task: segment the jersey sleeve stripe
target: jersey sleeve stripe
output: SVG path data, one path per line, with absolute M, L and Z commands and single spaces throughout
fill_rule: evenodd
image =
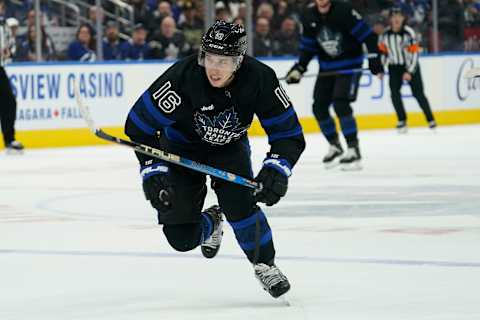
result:
M 150 126 L 139 118 L 137 114 L 132 110 L 131 110 L 128 115 L 128 118 L 142 131 L 148 135 L 155 135 L 156 131 L 156 129 Z
M 268 139 L 269 143 L 271 143 L 278 140 L 291 137 L 297 136 L 301 134 L 302 134 L 302 127 L 299 125 L 298 125 L 293 129 L 285 131 L 276 132 L 268 135 Z
M 162 126 L 168 126 L 172 125 L 175 121 L 173 121 L 162 115 L 162 113 L 155 108 L 152 102 L 150 97 L 150 93 L 146 90 L 142 96 L 142 100 L 149 114 Z
M 356 33 L 365 25 L 366 25 L 364 21 L 363 20 L 359 20 L 361 21 L 358 21 L 356 25 L 351 29 L 350 33 L 355 36 L 355 32 Z
M 295 111 L 293 107 L 289 107 L 286 111 L 277 116 L 271 118 L 265 119 L 260 119 L 260 121 L 262 125 L 262 127 L 271 127 L 271 126 L 280 124 L 285 121 L 289 118 L 295 115 Z
M 359 42 L 363 42 L 373 31 L 369 26 L 368 29 L 361 34 L 361 35 L 357 37 L 357 39 Z

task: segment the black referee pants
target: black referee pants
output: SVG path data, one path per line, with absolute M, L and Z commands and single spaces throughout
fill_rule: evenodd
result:
M 406 121 L 407 117 L 400 92 L 403 81 L 402 77 L 406 70 L 403 65 L 389 65 L 389 82 L 392 102 L 397 115 L 398 121 Z M 412 74 L 412 78 L 409 82 L 413 96 L 415 97 L 428 122 L 435 120 L 431 110 L 429 102 L 424 93 L 423 83 L 421 75 L 420 67 L 418 66 L 416 71 Z
M 0 66 L 0 122 L 4 141 L 5 145 L 10 144 L 14 139 L 15 134 L 14 125 L 16 117 L 16 100 L 14 96 L 6 73 L 4 68 Z

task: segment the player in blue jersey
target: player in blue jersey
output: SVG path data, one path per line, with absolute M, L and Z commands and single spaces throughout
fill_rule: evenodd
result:
M 361 170 L 361 157 L 357 133 L 357 124 L 350 104 L 356 100 L 361 72 L 341 74 L 341 72 L 361 68 L 363 63 L 363 44 L 365 44 L 368 50 L 372 55 L 369 60 L 369 67 L 372 74 L 383 75 L 383 69 L 377 44 L 377 37 L 370 27 L 354 9 L 347 3 L 342 1 L 320 0 L 315 0 L 315 3 L 308 7 L 302 18 L 303 32 L 300 44 L 299 61 L 291 68 L 286 77 L 286 83 L 298 83 L 312 58 L 318 56 L 320 72 L 340 71 L 338 75 L 317 77 L 313 95 L 313 112 L 322 132 L 330 145 L 329 151 L 322 161 L 327 169 L 341 164 L 343 170 Z M 339 121 L 347 144 L 347 152 L 343 156 L 343 149 L 340 143 L 335 123 L 328 110 L 332 104 Z
M 264 212 L 256 203 L 262 202 L 269 206 L 276 204 L 286 193 L 292 169 L 305 147 L 304 136 L 293 106 L 278 81 L 275 72 L 269 67 L 246 54 L 246 35 L 244 27 L 218 20 L 203 36 L 199 54 L 178 61 L 157 79 L 141 96 L 130 110 L 126 124 L 126 133 L 133 141 L 145 144 L 227 171 L 249 178 L 254 178 L 250 158 L 251 154 L 247 132 L 256 114 L 268 136 L 270 149 L 255 180 L 263 184 L 263 189 L 255 194 L 251 189 L 212 177 L 211 187 L 216 194 L 219 204 L 202 211 L 207 190 L 205 174 L 182 167 L 168 164 L 138 153 L 145 196 L 158 213 L 158 220 L 170 245 L 178 251 L 189 251 L 200 245 L 203 256 L 213 258 L 217 253 L 221 244 L 223 215 L 233 229 L 238 243 L 253 266 L 255 274 L 264 288 L 274 297 L 279 297 L 291 288 L 288 280 L 275 264 L 275 252 L 271 230 Z

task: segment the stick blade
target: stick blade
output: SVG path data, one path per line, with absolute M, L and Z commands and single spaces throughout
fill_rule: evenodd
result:
M 96 127 L 88 107 L 83 101 L 81 97 L 80 96 L 79 90 L 75 82 L 74 85 L 74 94 L 76 102 L 82 116 L 90 130 L 95 134 L 100 129 Z

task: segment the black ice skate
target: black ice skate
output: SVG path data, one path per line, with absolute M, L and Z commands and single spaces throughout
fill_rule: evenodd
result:
M 340 156 L 343 154 L 343 150 L 341 146 L 337 141 L 336 143 L 334 143 L 330 144 L 329 150 L 327 154 L 323 159 L 323 164 L 326 169 L 330 169 L 338 165 L 339 163 Z
M 211 216 L 214 222 L 213 231 L 211 235 L 208 239 L 204 240 L 201 245 L 201 249 L 203 256 L 207 258 L 211 258 L 215 257 L 218 252 L 219 251 L 223 234 L 223 228 L 222 230 L 223 225 L 222 210 L 218 205 L 214 205 L 203 212 Z
M 398 121 L 396 128 L 398 133 L 401 134 L 406 134 L 408 130 L 408 128 L 406 122 L 407 121 Z
M 360 152 L 358 146 L 356 147 L 349 147 L 345 155 L 340 161 L 341 169 L 345 171 L 355 171 L 360 170 L 362 169 Z
M 284 274 L 274 265 L 270 266 L 262 263 L 257 263 L 259 264 L 254 264 L 254 270 L 256 278 L 259 280 L 264 290 L 268 291 L 272 297 L 277 298 L 286 293 L 290 288 L 290 284 L 288 280 Z
M 24 150 L 24 146 L 19 142 L 14 140 L 10 143 L 6 145 L 6 153 L 15 155 L 16 154 L 23 154 Z

